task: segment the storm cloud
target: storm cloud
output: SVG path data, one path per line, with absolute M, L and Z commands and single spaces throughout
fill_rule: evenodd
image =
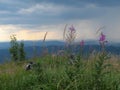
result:
M 0 39 L 1 41 L 8 40 L 9 36 L 12 34 L 17 34 L 19 38 L 19 40 L 23 39 L 27 40 L 28 39 L 42 39 L 43 36 L 45 32 L 49 32 L 50 34 L 48 38 L 49 39 L 54 39 L 56 35 L 60 33 L 62 34 L 65 24 L 74 25 L 76 28 L 78 34 L 77 35 L 77 39 L 96 39 L 97 37 L 95 34 L 96 30 L 100 27 L 104 26 L 107 27 L 102 30 L 104 31 L 107 36 L 108 39 L 112 41 L 119 41 L 120 37 L 119 35 L 120 31 L 120 10 L 120 0 L 0 0 L 0 35 L 4 38 Z M 58 35 L 59 37 L 55 38 L 60 40 L 62 39 L 62 35 Z M 30 38 L 30 33 L 32 34 L 33 38 Z M 35 37 L 33 37 L 37 34 L 39 36 Z M 42 33 L 42 35 L 38 34 Z M 53 34 L 55 35 L 50 35 Z

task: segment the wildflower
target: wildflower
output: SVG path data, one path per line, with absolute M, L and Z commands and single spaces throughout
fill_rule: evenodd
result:
M 76 30 L 72 24 L 67 30 L 66 32 L 67 25 L 66 25 L 63 33 L 63 37 L 66 41 L 66 47 L 69 47 L 67 48 L 69 53 L 72 53 L 74 48 L 75 47 L 73 47 L 76 36 Z
M 66 40 L 70 46 L 71 43 L 72 45 L 74 41 L 76 36 L 76 31 L 74 27 L 73 26 L 72 24 L 69 28 L 67 33 L 66 34 Z
M 102 52 L 105 52 L 105 43 L 109 42 L 106 40 L 106 36 L 101 32 L 100 39 L 99 37 L 99 42 L 101 46 Z
M 84 45 L 84 40 L 83 40 L 80 42 L 80 46 L 83 47 Z
M 99 40 L 100 43 L 107 43 L 106 38 L 106 37 L 101 31 L 101 34 Z
M 75 32 L 76 31 L 74 27 L 73 26 L 72 24 L 71 27 L 68 29 L 72 32 Z
M 99 41 L 105 41 L 106 36 L 102 33 L 101 34 Z
M 84 45 L 84 40 L 81 40 L 80 43 L 80 50 L 79 55 L 82 56 L 83 55 Z

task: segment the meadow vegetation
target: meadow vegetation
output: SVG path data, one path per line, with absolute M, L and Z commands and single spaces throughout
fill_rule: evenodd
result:
M 16 62 L 17 61 L 11 60 L 10 62 L 6 63 L 0 65 L 0 90 L 120 90 L 120 69 L 119 71 L 120 65 L 120 60 L 116 56 L 110 55 L 106 52 L 105 47 L 105 46 L 107 42 L 104 34 L 102 32 L 100 35 L 99 41 L 101 49 L 101 52 L 91 53 L 90 52 L 87 60 L 84 56 L 84 52 L 83 54 L 85 41 L 83 39 L 80 43 L 80 48 L 79 52 L 74 55 L 73 56 L 74 47 L 73 49 L 76 33 L 76 29 L 72 26 L 67 30 L 65 26 L 65 28 L 63 36 L 66 43 L 64 52 L 65 51 L 64 55 L 54 55 L 54 56 L 48 53 L 40 57 L 37 57 L 33 59 L 27 60 L 20 60 Z M 27 71 L 25 69 L 25 65 L 31 61 L 35 63 L 34 65 L 33 63 L 32 69 Z M 44 38 L 44 42 L 45 44 L 45 39 L 46 35 Z

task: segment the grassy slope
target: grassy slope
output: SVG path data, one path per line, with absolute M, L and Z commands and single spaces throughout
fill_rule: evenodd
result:
M 95 57 L 91 56 L 88 60 L 84 60 L 82 59 L 74 65 L 70 65 L 68 64 L 68 60 L 67 58 L 59 57 L 55 57 L 47 56 L 43 58 L 38 58 L 31 61 L 33 61 L 37 64 L 33 69 L 29 71 L 25 71 L 25 69 L 24 68 L 27 62 L 28 61 L 18 62 L 13 62 L 7 63 L 0 65 L 0 90 L 120 90 L 120 84 L 119 86 L 120 80 L 120 72 L 119 70 L 120 66 L 120 62 L 116 57 L 112 57 L 111 59 L 104 61 L 103 65 L 101 66 L 98 65 L 99 58 L 96 55 Z M 111 64 L 113 66 L 109 66 L 107 67 L 107 64 Z M 103 74 L 104 70 L 107 73 Z M 105 68 L 105 64 L 106 66 L 107 68 Z

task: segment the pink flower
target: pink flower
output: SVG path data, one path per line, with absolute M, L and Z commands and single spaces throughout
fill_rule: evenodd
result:
M 100 45 L 103 53 L 104 51 L 105 53 L 105 45 L 108 41 L 107 42 L 106 37 L 101 31 L 101 34 L 99 40 Z
M 104 44 L 108 42 L 106 39 L 106 37 L 101 31 L 100 39 L 99 37 L 99 42 L 102 44 Z
M 106 37 L 102 32 L 99 40 L 101 42 L 105 42 Z
M 74 27 L 73 26 L 72 24 L 71 27 L 68 29 L 72 32 L 75 32 L 76 31 Z
M 83 47 L 84 45 L 84 40 L 83 40 L 80 42 L 80 46 Z

